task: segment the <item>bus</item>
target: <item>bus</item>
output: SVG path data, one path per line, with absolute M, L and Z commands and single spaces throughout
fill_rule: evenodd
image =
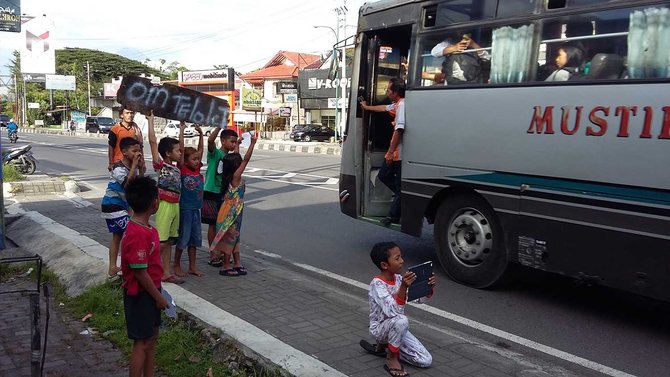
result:
M 357 101 L 364 99 L 369 104 L 389 104 L 386 91 L 390 78 L 401 77 L 407 82 L 405 101 L 406 128 L 402 140 L 401 220 L 391 228 L 419 237 L 426 223 L 432 224 L 437 257 L 450 279 L 477 288 L 493 286 L 515 264 L 575 278 L 593 284 L 616 288 L 664 301 L 670 301 L 670 55 L 670 1 L 590 0 L 384 0 L 365 4 L 359 11 L 352 75 L 339 184 L 341 212 L 353 218 L 381 225 L 380 219 L 387 214 L 393 194 L 377 177 L 392 135 L 391 117 L 386 113 L 364 112 Z M 465 39 L 467 43 L 454 53 L 447 52 Z M 450 55 L 469 54 L 469 61 Z

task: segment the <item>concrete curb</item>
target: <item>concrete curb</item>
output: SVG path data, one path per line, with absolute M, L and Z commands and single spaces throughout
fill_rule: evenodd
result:
M 38 195 L 59 194 L 63 194 L 66 190 L 65 181 L 20 181 L 16 182 L 3 183 L 3 192 L 10 196 L 22 194 L 25 195 Z
M 56 273 L 66 287 L 68 295 L 75 296 L 81 294 L 87 289 L 104 281 L 108 252 L 107 248 L 93 240 L 37 212 L 23 212 L 17 203 L 8 207 L 8 213 L 22 216 L 7 227 L 7 237 L 24 250 L 37 250 L 49 268 Z M 313 357 L 300 351 L 272 336 L 255 326 L 219 308 L 198 296 L 174 284 L 165 283 L 165 288 L 170 291 L 179 308 L 192 318 L 216 328 L 227 338 L 232 339 L 239 343 L 245 355 L 270 369 L 281 368 L 284 375 L 303 376 L 343 377 L 347 376 Z
M 322 143 L 324 144 L 318 144 L 296 143 L 284 141 L 258 140 L 256 148 L 260 150 L 283 151 L 288 152 L 304 153 L 330 155 L 341 155 L 341 147 L 337 145 Z M 64 130 L 40 128 L 26 128 L 19 129 L 19 133 L 56 135 L 86 137 L 91 138 L 108 138 L 107 134 L 76 132 L 74 134 L 68 131 Z M 198 142 L 198 137 L 185 138 L 185 146 L 197 146 Z

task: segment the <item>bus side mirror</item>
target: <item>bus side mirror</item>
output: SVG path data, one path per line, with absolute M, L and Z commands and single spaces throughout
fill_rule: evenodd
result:
M 333 80 L 337 77 L 337 75 L 339 67 L 339 60 L 338 51 L 335 49 L 333 49 L 333 53 L 331 55 L 332 59 L 331 60 L 327 78 L 332 81 Z

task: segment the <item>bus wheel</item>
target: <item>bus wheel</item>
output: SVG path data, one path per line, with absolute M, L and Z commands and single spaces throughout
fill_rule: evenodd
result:
M 507 261 L 502 230 L 497 218 L 489 205 L 481 198 L 471 195 L 462 195 L 446 199 L 439 207 L 435 221 L 434 234 L 438 257 L 441 264 L 450 278 L 463 284 L 477 288 L 484 288 L 494 285 L 503 275 L 507 267 Z

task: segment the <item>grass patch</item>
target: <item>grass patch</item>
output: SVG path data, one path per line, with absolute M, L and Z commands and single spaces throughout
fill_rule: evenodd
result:
M 23 181 L 26 177 L 18 171 L 14 166 L 8 165 L 4 165 L 3 163 L 2 168 L 3 182 L 14 182 Z

